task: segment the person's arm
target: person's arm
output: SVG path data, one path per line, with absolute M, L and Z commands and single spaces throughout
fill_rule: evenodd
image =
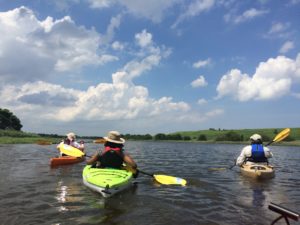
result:
M 264 154 L 266 158 L 272 158 L 273 156 L 273 155 L 269 148 L 268 147 L 264 147 Z
M 72 146 L 82 151 L 83 153 L 84 151 L 84 143 L 82 142 L 79 143 L 75 141 L 71 143 L 71 147 Z
M 87 164 L 90 165 L 97 161 L 98 159 L 98 157 L 99 155 L 97 151 L 91 158 L 86 161 Z
M 246 154 L 245 150 L 246 152 L 246 147 L 244 147 L 241 152 L 236 161 L 236 165 L 241 166 L 244 162 L 246 158 Z
M 123 159 L 126 165 L 127 165 L 133 168 L 134 169 L 138 168 L 137 167 L 137 164 L 135 162 L 131 157 L 130 155 L 124 153 L 124 158 Z
M 86 152 L 85 151 L 84 141 L 80 141 L 79 144 L 80 145 L 79 148 L 82 152 Z

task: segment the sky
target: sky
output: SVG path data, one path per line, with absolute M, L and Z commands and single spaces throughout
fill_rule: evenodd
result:
M 242 129 L 300 127 L 300 0 L 150 0 L 146 1 L 134 0 L 36 0 L 10 1 L 0 0 L 0 108 L 6 108 L 13 112 L 21 121 L 23 131 L 37 133 L 64 134 L 72 131 L 79 135 L 87 135 L 104 136 L 109 130 L 116 130 L 124 134 L 152 134 L 213 129 Z

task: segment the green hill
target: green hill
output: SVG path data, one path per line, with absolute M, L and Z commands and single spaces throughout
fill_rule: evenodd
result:
M 242 140 L 240 141 L 248 141 L 250 136 L 255 133 L 261 134 L 265 142 L 273 139 L 276 135 L 277 134 L 285 128 L 276 128 L 254 129 L 235 129 L 237 130 L 214 129 L 212 128 L 208 130 L 190 131 L 183 131 L 172 133 L 173 134 L 179 134 L 184 137 L 190 137 L 192 141 L 193 140 L 198 140 L 201 135 L 206 137 L 206 140 L 212 142 L 217 141 L 221 137 L 226 135 L 230 132 L 238 135 Z M 286 141 L 300 141 L 300 128 L 291 128 L 291 131 L 289 137 L 284 140 Z

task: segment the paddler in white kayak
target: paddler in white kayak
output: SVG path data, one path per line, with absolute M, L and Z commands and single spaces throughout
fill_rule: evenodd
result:
M 107 136 L 108 137 L 104 137 L 104 148 L 102 151 L 101 149 L 96 153 L 92 156 L 90 160 L 87 160 L 87 164 L 92 165 L 92 167 L 99 168 L 109 168 L 120 169 L 124 166 L 122 165 L 124 164 L 135 170 L 137 167 L 137 165 L 130 155 L 127 153 L 125 153 L 123 147 L 124 147 L 125 139 L 123 139 L 118 131 L 110 131 Z M 137 174 L 134 175 L 137 176 Z
M 82 151 L 83 153 L 84 151 L 84 147 L 85 149 L 84 143 L 85 142 L 81 141 L 79 143 L 76 141 L 76 137 L 75 133 L 71 132 L 67 134 L 66 133 L 66 138 L 63 140 L 57 145 L 57 149 L 59 150 L 60 149 L 60 145 L 62 144 L 66 144 L 76 148 Z M 61 153 L 60 157 L 61 156 L 63 156 L 66 154 Z
M 263 143 L 261 135 L 257 134 L 253 134 L 250 138 L 251 144 L 246 146 L 242 149 L 241 153 L 237 159 L 236 161 L 236 165 L 241 166 L 245 163 L 249 164 L 264 163 L 268 163 L 268 158 L 271 158 L 273 155 L 269 148 L 264 146 L 263 147 Z

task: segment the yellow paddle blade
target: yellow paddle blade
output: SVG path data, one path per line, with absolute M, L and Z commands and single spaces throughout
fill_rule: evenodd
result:
M 69 145 L 64 144 L 60 144 L 59 149 L 61 152 L 69 156 L 77 157 L 81 157 L 84 156 L 84 153 L 80 150 Z
M 187 181 L 181 178 L 175 177 L 164 175 L 153 175 L 153 176 L 157 182 L 161 183 L 162 184 L 168 185 L 172 185 L 172 184 L 185 186 L 187 182 Z
M 278 134 L 276 136 L 273 140 L 273 142 L 278 142 L 284 139 L 288 136 L 289 136 L 290 132 L 290 128 L 287 128 L 285 129 Z

